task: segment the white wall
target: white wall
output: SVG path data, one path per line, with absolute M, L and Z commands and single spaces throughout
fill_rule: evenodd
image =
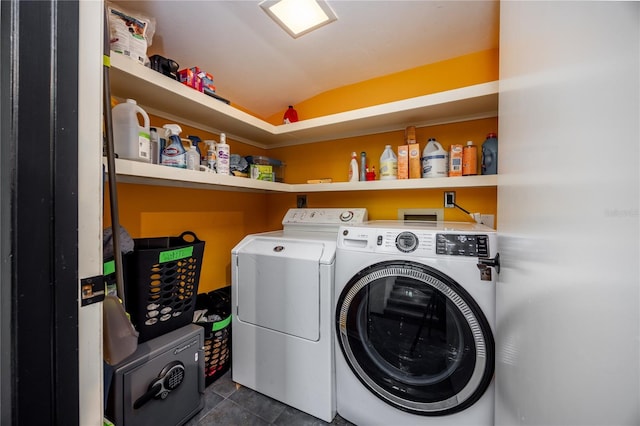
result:
M 640 2 L 514 2 L 501 2 L 500 99 L 498 214 L 503 267 L 498 286 L 497 389 L 496 422 L 503 425 L 609 425 L 640 424 L 640 272 L 639 184 L 640 108 Z

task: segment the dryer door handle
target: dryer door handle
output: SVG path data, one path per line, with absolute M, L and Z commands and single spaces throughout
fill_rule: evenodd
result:
M 477 267 L 481 270 L 482 270 L 488 267 L 494 267 L 497 273 L 500 273 L 500 257 L 498 252 L 494 258 L 478 258 L 478 262 Z

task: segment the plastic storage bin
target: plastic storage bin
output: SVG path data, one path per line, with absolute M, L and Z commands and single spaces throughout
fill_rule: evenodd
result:
M 270 158 L 265 156 L 249 156 L 245 157 L 251 169 L 251 165 L 272 166 L 272 170 L 274 174 L 274 181 L 280 182 L 284 182 L 284 173 L 285 163 L 279 160 Z
M 193 232 L 187 231 L 176 237 L 166 237 L 134 239 L 135 246 L 133 252 L 126 255 L 124 284 L 127 310 L 136 329 L 139 333 L 139 342 L 146 341 L 191 323 L 195 307 L 205 242 L 198 239 Z
M 215 315 L 221 318 L 219 321 L 202 321 L 194 323 L 203 327 L 205 335 L 204 340 L 205 366 L 205 384 L 208 386 L 229 370 L 231 363 L 231 310 L 230 287 L 226 287 L 204 294 L 199 294 L 197 298 L 196 310 L 207 310 L 207 315 Z

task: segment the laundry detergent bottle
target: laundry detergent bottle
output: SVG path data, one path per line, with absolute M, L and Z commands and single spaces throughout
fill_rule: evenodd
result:
M 348 181 L 351 182 L 355 182 L 359 181 L 359 174 L 358 159 L 357 154 L 356 152 L 352 152 L 351 157 L 350 164 L 349 162 Z
M 481 171 L 483 175 L 497 174 L 498 158 L 498 144 L 497 135 L 494 133 L 489 133 L 483 143 L 482 148 L 482 162 Z
M 148 115 L 142 108 L 138 106 L 136 101 L 132 99 L 127 99 L 126 102 L 115 105 L 112 109 L 113 133 L 114 146 L 115 152 L 120 158 L 142 162 L 151 163 L 150 123 Z M 143 123 L 141 126 L 138 116 L 143 117 Z
M 167 124 L 162 127 L 167 130 L 168 142 L 161 154 L 161 164 L 167 166 L 187 169 L 187 164 L 186 151 L 179 136 L 182 131 L 181 127 L 176 124 Z

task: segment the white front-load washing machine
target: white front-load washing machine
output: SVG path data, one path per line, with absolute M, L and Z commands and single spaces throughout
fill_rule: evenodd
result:
M 343 418 L 358 425 L 465 425 L 482 426 L 493 425 L 494 416 L 495 302 L 496 275 L 499 271 L 499 258 L 495 231 L 482 225 L 466 223 L 373 221 L 365 224 L 341 226 L 338 236 L 335 285 L 336 369 L 337 412 Z
M 337 229 L 341 224 L 360 223 L 367 220 L 367 209 L 308 209 L 290 209 L 283 220 L 283 230 L 258 234 L 248 235 L 232 251 L 232 380 L 330 423 L 336 413 L 333 314 L 333 294 Z

